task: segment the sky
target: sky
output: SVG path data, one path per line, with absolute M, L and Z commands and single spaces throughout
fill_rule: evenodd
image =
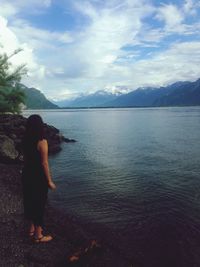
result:
M 38 88 L 50 99 L 58 100 L 72 98 L 82 94 L 99 90 L 106 90 L 110 92 L 135 90 L 139 87 L 153 86 L 158 87 L 167 85 L 177 81 L 193 81 L 200 78 L 200 0 L 165 0 L 161 1 L 157 0 L 54 0 L 0 0 L 0 53 L 6 52 L 9 56 L 17 47 L 24 50 L 11 59 L 14 66 L 25 63 L 28 70 L 27 75 L 23 77 L 22 81 L 26 86 Z

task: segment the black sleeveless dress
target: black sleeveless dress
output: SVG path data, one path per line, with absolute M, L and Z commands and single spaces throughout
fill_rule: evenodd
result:
M 46 200 L 47 202 L 48 186 L 47 181 L 42 164 L 41 163 L 41 158 L 40 153 L 37 149 L 37 143 L 28 149 L 25 149 L 25 162 L 22 174 L 23 201 L 24 207 L 24 214 L 25 218 L 33 222 L 37 226 L 43 226 L 44 222 L 44 215 Z

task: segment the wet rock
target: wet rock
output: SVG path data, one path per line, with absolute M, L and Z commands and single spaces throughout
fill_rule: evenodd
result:
M 67 142 L 65 143 L 74 142 L 78 142 L 74 139 L 70 139 L 63 136 L 62 137 L 62 141 Z

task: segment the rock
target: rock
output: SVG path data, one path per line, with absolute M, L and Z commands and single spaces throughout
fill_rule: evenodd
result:
M 13 133 L 12 133 L 8 135 L 10 136 L 9 137 L 13 140 L 17 139 L 17 135 Z
M 72 142 L 78 142 L 76 140 L 67 138 L 63 136 L 62 135 L 62 140 L 67 143 Z
M 14 162 L 19 163 L 23 161 L 22 139 L 24 135 L 26 127 L 26 118 L 20 115 L 6 114 L 0 114 L 0 136 L 5 136 L 10 140 L 5 143 L 2 141 L 4 144 L 4 149 L 3 151 L 1 147 L 0 157 L 0 161 L 4 162 L 12 160 L 10 161 L 17 160 Z M 61 149 L 61 143 L 64 142 L 68 143 L 69 142 L 75 142 L 75 140 L 66 138 L 60 133 L 58 129 L 53 126 L 49 125 L 45 123 L 44 125 L 44 129 L 45 137 L 48 141 L 49 149 L 49 154 L 53 154 L 57 153 L 62 150 Z M 6 152 L 7 148 L 6 149 L 7 145 L 10 149 Z M 0 144 L 2 147 L 1 143 Z
M 18 152 L 15 148 L 14 141 L 5 135 L 0 135 L 0 160 L 3 162 L 11 162 L 16 160 L 18 156 L 19 153 Z
M 46 134 L 52 134 L 52 135 L 60 133 L 59 132 L 59 130 L 53 126 L 51 125 L 44 124 L 44 129 Z
M 62 142 L 62 135 L 60 134 L 54 134 L 56 135 L 52 136 L 52 139 L 57 142 L 60 143 Z
M 62 150 L 59 144 L 49 144 L 49 154 L 51 154 L 52 155 L 57 153 L 61 151 Z

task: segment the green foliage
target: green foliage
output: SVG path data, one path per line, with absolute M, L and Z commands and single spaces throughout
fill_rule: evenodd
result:
M 26 70 L 25 65 L 21 65 L 14 68 L 13 67 L 11 63 L 9 61 L 10 58 L 21 52 L 21 49 L 17 49 L 19 50 L 15 50 L 9 57 L 7 54 L 0 54 L 0 112 L 4 113 L 7 112 L 16 113 L 20 113 L 21 106 L 20 105 L 25 102 L 25 96 L 24 92 L 20 89 L 20 85 L 19 83 L 21 79 L 22 75 L 26 74 Z

